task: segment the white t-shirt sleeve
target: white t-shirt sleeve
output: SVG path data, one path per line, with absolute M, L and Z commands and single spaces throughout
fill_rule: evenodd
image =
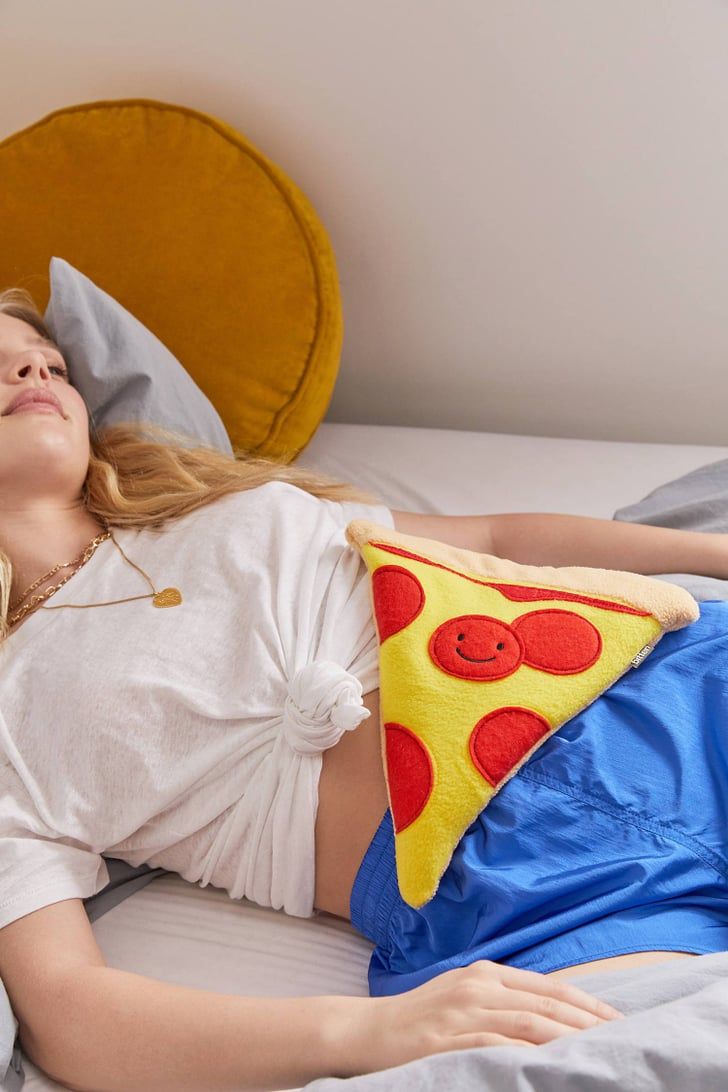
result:
M 16 776 L 9 766 L 0 767 L 0 928 L 36 910 L 66 899 L 92 897 L 110 882 L 108 870 L 102 855 L 69 843 L 71 839 L 61 840 L 34 833 L 32 828 L 39 824 L 31 818 L 27 822 L 19 805 L 19 793 L 9 794 Z
M 382 504 L 375 505 L 349 500 L 341 501 L 318 498 L 329 508 L 338 523 L 345 527 L 350 522 L 356 520 L 364 520 L 392 528 L 395 526 L 392 513 L 388 507 Z

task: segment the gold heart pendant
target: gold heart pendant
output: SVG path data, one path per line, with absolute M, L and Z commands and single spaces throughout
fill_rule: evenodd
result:
M 153 597 L 153 605 L 157 607 L 169 607 L 179 605 L 182 601 L 182 596 L 178 589 L 174 588 L 167 588 L 157 593 Z

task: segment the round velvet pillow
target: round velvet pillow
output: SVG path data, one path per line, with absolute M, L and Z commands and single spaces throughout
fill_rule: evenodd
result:
M 343 335 L 340 295 L 333 252 L 324 229 L 309 201 L 288 177 L 233 128 L 215 118 L 186 107 L 145 99 L 124 99 L 80 104 L 56 111 L 0 143 L 0 174 L 3 197 L 0 207 L 0 287 L 27 287 L 43 311 L 49 298 L 48 260 L 59 254 L 90 277 L 156 335 L 180 361 L 220 414 L 234 447 L 288 463 L 297 457 L 315 432 L 328 407 L 337 374 Z

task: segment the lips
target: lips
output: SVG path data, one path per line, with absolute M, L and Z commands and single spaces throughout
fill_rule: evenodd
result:
M 38 389 L 22 391 L 9 405 L 2 415 L 11 415 L 14 411 L 30 405 L 39 404 L 50 405 L 59 415 L 63 416 L 62 408 L 58 399 L 52 392 Z

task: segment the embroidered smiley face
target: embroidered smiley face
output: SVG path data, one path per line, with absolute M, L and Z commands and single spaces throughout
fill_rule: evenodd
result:
M 593 624 L 578 614 L 558 609 L 529 611 L 511 624 L 490 616 L 474 614 L 457 616 L 442 623 L 432 634 L 428 650 L 433 663 L 449 675 L 460 678 L 485 681 L 505 678 L 515 672 L 522 663 L 549 674 L 564 675 L 580 673 L 593 665 L 601 655 L 602 643 L 599 632 Z
M 463 678 L 495 680 L 512 674 L 524 660 L 525 647 L 516 630 L 498 619 L 484 615 L 471 614 L 453 618 L 440 625 L 431 638 L 429 650 L 432 660 L 449 675 Z

